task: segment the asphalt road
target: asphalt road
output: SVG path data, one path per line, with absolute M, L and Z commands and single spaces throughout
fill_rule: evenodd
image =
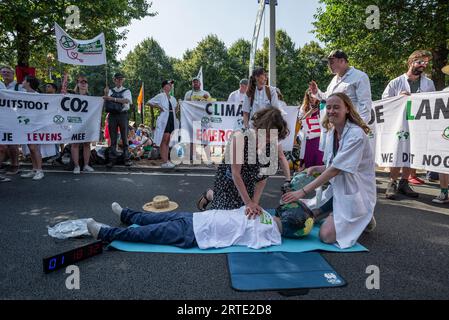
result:
M 75 248 L 92 241 L 88 239 L 59 241 L 48 236 L 47 227 L 65 220 L 92 217 L 101 222 L 112 225 L 118 225 L 117 218 L 111 213 L 110 204 L 116 200 L 123 206 L 139 208 L 157 194 L 164 194 L 180 204 L 180 211 L 195 211 L 195 202 L 199 194 L 213 182 L 213 172 L 192 171 L 189 176 L 185 170 L 171 173 L 99 173 L 75 176 L 68 172 L 48 172 L 44 180 L 37 182 L 15 178 L 13 182 L 0 184 L 0 240 L 2 257 L 0 267 L 0 299 L 157 299 L 200 300 L 204 299 L 269 300 L 287 299 L 275 292 L 240 293 L 233 290 L 230 285 L 225 255 L 187 255 L 128 253 L 108 250 L 101 255 L 79 263 L 81 277 L 79 290 L 68 290 L 65 285 L 67 274 L 62 270 L 46 275 L 42 271 L 42 258 Z M 378 227 L 373 234 L 361 236 L 360 242 L 370 249 L 370 253 L 324 253 L 323 255 L 349 284 L 346 288 L 311 290 L 308 295 L 288 299 L 445 299 L 449 298 L 449 206 L 438 206 L 431 203 L 432 198 L 438 193 L 438 185 L 428 185 L 417 190 L 423 193 L 417 201 L 404 199 L 395 202 L 387 201 L 380 194 L 376 212 Z M 271 178 L 261 203 L 266 208 L 276 207 L 282 179 Z M 367 278 L 366 269 L 372 265 L 378 266 L 380 270 L 380 290 L 367 290 L 365 284 Z M 379 192 L 384 192 L 385 178 L 378 177 Z

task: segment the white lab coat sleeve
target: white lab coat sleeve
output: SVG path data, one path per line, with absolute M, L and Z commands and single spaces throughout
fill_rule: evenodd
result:
M 271 93 L 271 103 L 272 107 L 274 107 L 280 109 L 281 107 L 280 101 L 278 96 L 276 88 L 272 87 L 270 87 Z
M 147 104 L 152 105 L 150 106 L 154 106 L 156 105 L 162 107 L 161 94 L 159 94 L 157 95 L 151 99 L 149 100 Z
M 243 104 L 242 110 L 243 112 L 250 113 L 250 98 L 245 93 Z
M 363 131 L 359 131 L 357 134 L 345 137 L 342 146 L 333 160 L 332 166 L 337 169 L 352 174 L 356 173 L 360 165 L 365 147 L 366 139 L 361 135 L 365 133 Z
M 390 81 L 383 93 L 382 95 L 382 99 L 386 99 L 391 97 L 395 97 L 396 95 L 396 91 L 394 87 L 394 80 L 392 81 Z
M 328 99 L 327 98 L 327 97 L 326 93 L 325 93 L 318 89 L 318 91 L 316 95 L 311 95 L 315 98 L 321 101 L 324 100 Z
M 132 95 L 130 90 L 129 89 L 127 90 L 123 93 L 123 98 L 128 100 L 130 105 L 131 103 L 132 105 Z
M 371 117 L 372 102 L 371 87 L 369 77 L 364 73 L 357 85 L 356 93 L 357 99 L 359 103 L 359 113 L 361 117 L 364 121 L 368 123 Z
M 189 92 L 186 92 L 184 99 L 186 101 L 191 101 L 192 91 L 187 91 Z

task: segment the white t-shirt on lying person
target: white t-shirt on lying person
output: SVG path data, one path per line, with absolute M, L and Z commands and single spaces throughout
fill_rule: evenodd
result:
M 282 241 L 280 232 L 277 225 L 272 216 L 266 213 L 254 219 L 248 219 L 245 213 L 245 207 L 234 210 L 212 210 L 193 214 L 193 227 L 196 240 L 200 249 L 219 248 L 223 248 L 233 246 L 246 246 L 253 249 L 258 249 L 275 245 L 281 245 Z

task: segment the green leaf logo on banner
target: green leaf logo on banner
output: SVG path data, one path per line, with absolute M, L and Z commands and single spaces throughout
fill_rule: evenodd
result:
M 443 138 L 447 140 L 449 140 L 449 127 L 448 127 L 444 130 L 443 134 Z

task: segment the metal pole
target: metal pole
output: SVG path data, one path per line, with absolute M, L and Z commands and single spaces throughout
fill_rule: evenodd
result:
M 275 87 L 277 81 L 276 67 L 276 8 L 276 0 L 270 0 L 270 35 L 269 58 L 269 85 Z

